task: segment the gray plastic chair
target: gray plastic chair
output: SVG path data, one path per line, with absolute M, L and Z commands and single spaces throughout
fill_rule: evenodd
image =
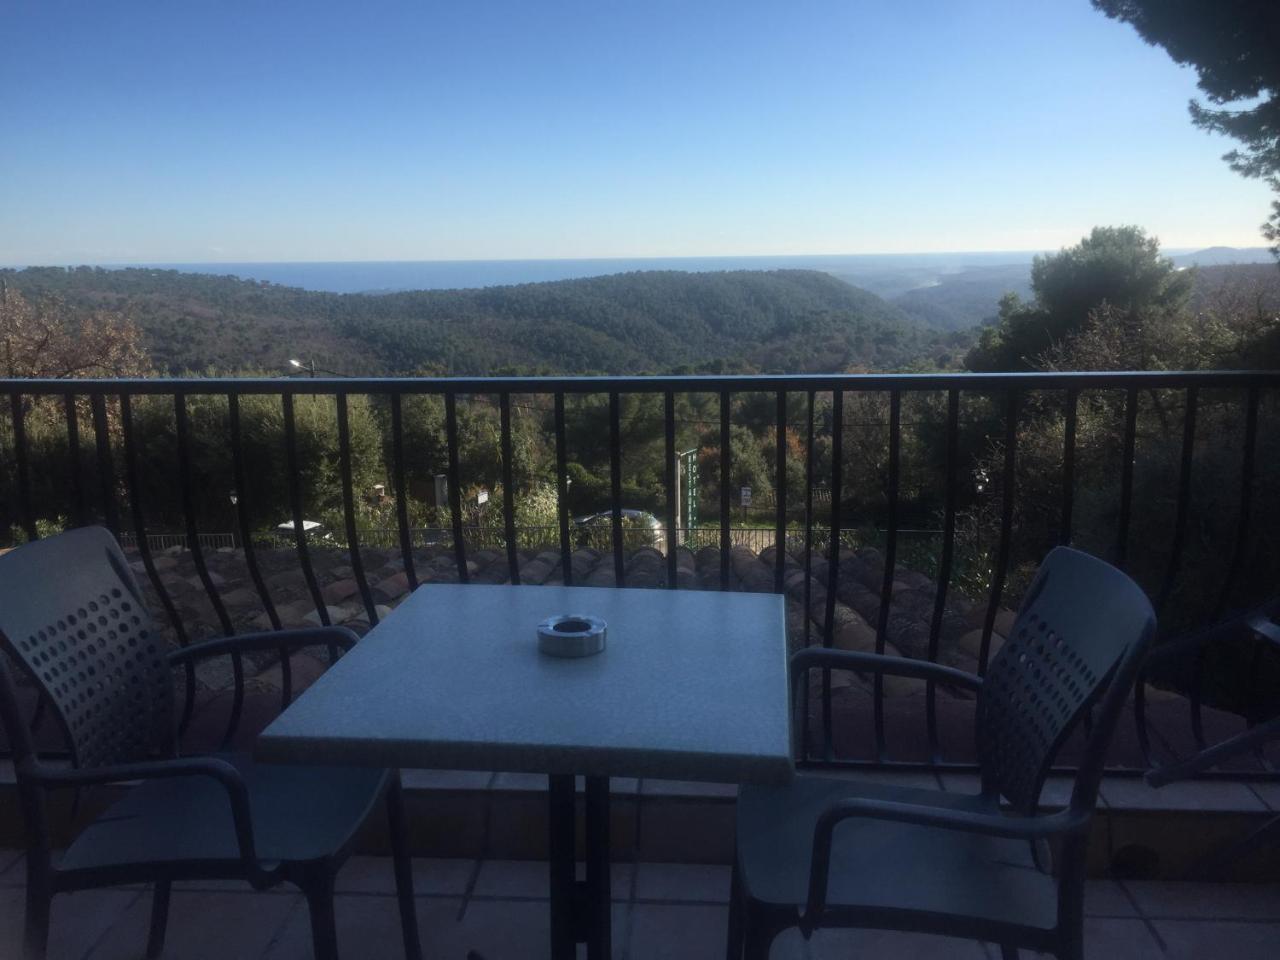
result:
M 85 527 L 27 545 L 0 557 L 0 644 L 43 694 L 70 750 L 71 766 L 52 765 L 38 756 L 3 655 L 0 659 L 0 714 L 12 749 L 26 838 L 25 954 L 32 959 L 45 955 L 52 896 L 63 891 L 142 882 L 155 884 L 147 957 L 157 957 L 163 949 L 171 883 L 191 879 L 243 879 L 259 890 L 290 881 L 306 894 L 310 911 L 315 955 L 326 960 L 337 957 L 333 907 L 334 876 L 350 852 L 356 833 L 382 798 L 387 801 L 406 955 L 420 956 L 409 859 L 404 840 L 399 774 L 389 770 L 256 764 L 248 755 L 178 757 L 173 670 L 209 657 L 326 644 L 348 649 L 359 639 L 350 630 L 332 628 L 239 635 L 166 651 L 156 635 L 136 582 L 115 539 L 103 528 Z M 46 800 L 52 790 L 137 781 L 137 785 L 76 836 L 55 863 Z
M 1274 598 L 1259 606 L 1185 637 L 1157 645 L 1147 658 L 1146 667 L 1217 644 L 1259 643 L 1280 651 L 1280 599 Z M 1225 762 L 1246 756 L 1262 761 L 1264 748 L 1280 739 L 1280 715 L 1261 720 L 1255 714 L 1246 730 L 1192 754 L 1153 768 L 1145 774 L 1146 781 L 1156 788 L 1194 778 Z M 1243 837 L 1200 859 L 1187 870 L 1187 879 L 1220 879 L 1237 860 L 1256 855 L 1280 841 L 1280 816 L 1275 816 L 1250 831 Z M 1255 670 L 1258 661 L 1255 653 Z
M 976 738 L 982 792 L 971 796 L 803 774 L 786 786 L 741 788 L 737 809 L 737 849 L 733 874 L 727 955 L 732 960 L 765 958 L 777 933 L 796 925 L 807 938 L 819 926 L 875 928 L 947 935 L 1001 944 L 1006 959 L 1023 947 L 1072 960 L 1082 957 L 1083 889 L 1088 835 L 1107 746 L 1155 626 L 1153 609 L 1138 585 L 1106 563 L 1066 547 L 1050 552 L 1031 585 L 1011 635 L 981 677 L 925 661 L 827 649 L 806 649 L 792 658 L 793 684 L 806 680 L 808 670 L 828 668 L 929 679 L 977 692 Z M 1094 719 L 1066 810 L 1038 813 L 1040 791 L 1059 748 L 1091 706 Z M 1058 855 L 1056 877 L 1046 869 L 1050 841 Z

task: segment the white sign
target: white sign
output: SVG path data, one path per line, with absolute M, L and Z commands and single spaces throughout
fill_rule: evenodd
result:
M 482 489 L 477 493 L 477 504 L 480 505 L 486 504 L 489 500 L 489 491 Z
M 752 499 L 752 489 L 748 486 L 743 486 L 740 491 L 740 503 L 742 507 L 747 507 L 751 505 Z

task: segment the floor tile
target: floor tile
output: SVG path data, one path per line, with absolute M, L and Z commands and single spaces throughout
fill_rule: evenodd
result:
M 172 897 L 163 957 L 185 960 L 224 960 L 231 957 L 260 957 L 304 902 L 300 896 L 276 896 L 247 893 L 202 892 L 198 893 L 175 892 Z M 137 960 L 146 946 L 152 897 L 144 893 L 136 898 L 93 952 L 93 960 Z
M 968 795 L 978 795 L 981 791 L 981 776 L 976 773 L 964 773 L 944 772 L 937 775 L 946 792 Z
M 711 799 L 690 797 L 662 797 L 654 795 L 643 799 L 640 807 L 637 858 L 649 862 L 728 863 L 732 861 L 734 846 L 734 809 L 732 804 Z
M 550 954 L 550 915 L 546 901 L 493 901 L 473 900 L 468 903 L 464 916 L 431 940 L 435 946 L 434 955 L 443 958 L 466 958 L 468 950 L 476 950 L 487 960 L 503 960 L 509 958 L 532 960 L 546 960 Z
M 544 793 L 548 790 L 548 778 L 546 774 L 519 773 L 503 772 L 497 774 L 491 785 L 491 789 L 501 791 L 528 791 Z M 610 795 L 631 795 L 638 792 L 640 781 L 636 778 L 614 777 L 609 779 Z M 580 795 L 584 790 L 583 778 L 576 778 L 576 790 Z
M 1203 960 L 1216 957 L 1228 958 L 1232 960 L 1273 960 L 1280 952 L 1280 923 L 1243 923 L 1204 921 L 1155 921 L 1156 930 L 1168 948 L 1168 956 L 1177 960 Z
M 174 892 L 196 893 L 201 892 L 219 892 L 241 894 L 258 894 L 266 896 L 290 896 L 299 894 L 298 888 L 290 884 L 281 883 L 264 891 L 254 891 L 251 885 L 244 879 L 201 879 L 175 882 L 173 886 Z M 150 889 L 150 885 L 138 885 L 144 889 Z
M 545 774 L 504 772 L 499 772 L 495 777 L 491 786 L 494 790 L 547 792 L 549 777 Z
M 1113 880 L 1090 880 L 1085 883 L 1085 915 L 1089 917 L 1137 917 L 1139 913 L 1133 902 L 1120 884 Z
M 1266 805 L 1272 812 L 1280 812 L 1280 782 L 1270 781 L 1258 781 L 1249 783 L 1250 788 Z
M 628 956 L 634 960 L 702 960 L 724 955 L 728 909 L 723 906 L 695 905 L 654 905 L 637 903 L 632 907 L 630 939 L 628 945 Z
M 431 895 L 460 896 L 464 894 L 476 868 L 476 860 L 447 858 L 412 858 L 414 895 Z M 390 857 L 354 856 L 345 864 L 335 880 L 338 893 L 375 893 L 392 895 L 396 893 L 394 870 Z
M 1153 919 L 1275 920 L 1280 922 L 1280 884 L 1161 882 L 1127 882 L 1126 886 L 1144 915 Z M 1280 955 L 1280 941 L 1276 951 Z
M 494 773 L 486 771 L 468 771 L 406 769 L 402 771 L 402 781 L 406 790 L 446 790 L 479 791 L 486 789 L 494 778 Z
M 1086 886 L 1085 954 L 1089 960 L 1220 957 L 1241 960 L 1275 956 L 1280 937 L 1280 884 L 1218 884 L 1092 880 Z M 414 863 L 419 895 L 414 902 L 427 955 L 462 960 L 474 948 L 487 960 L 539 960 L 548 956 L 549 920 L 546 896 L 547 864 L 541 861 L 493 861 L 481 864 L 474 898 L 464 904 L 462 897 L 476 862 L 417 859 Z M 722 956 L 726 931 L 729 872 L 726 867 L 663 863 L 622 864 L 614 866 L 613 955 L 621 960 L 676 960 Z M 311 933 L 305 901 L 288 886 L 263 894 L 246 891 L 242 885 L 194 890 L 187 884 L 175 889 L 165 955 L 184 959 L 262 957 L 272 960 L 302 960 L 311 956 Z M 50 960 L 122 960 L 139 956 L 145 945 L 151 899 L 140 889 L 112 889 L 60 895 L 54 899 Z M 356 957 L 399 957 L 403 946 L 389 858 L 358 857 L 344 868 L 335 905 L 342 955 Z M 822 960 L 849 957 L 999 959 L 998 949 L 967 941 L 891 932 L 820 930 L 808 945 L 792 930 L 776 940 L 772 960 Z M 0 887 L 0 957 L 16 956 L 20 948 L 24 895 L 20 886 Z M 0 870 L 17 871 L 11 883 L 22 883 L 21 859 L 14 851 L 0 851 Z M 634 884 L 637 903 L 627 903 Z
M 397 899 L 387 896 L 338 895 L 335 899 L 335 916 L 340 956 L 354 958 L 403 958 L 403 943 Z M 425 956 L 465 958 L 465 950 L 455 950 L 451 953 L 437 952 L 437 946 L 449 941 L 457 925 L 462 906 L 461 898 L 416 898 L 415 903 L 420 936 Z M 309 915 L 305 902 L 300 902 L 263 956 L 265 960 L 312 960 L 314 955 Z
M 1245 783 L 1226 781 L 1191 781 L 1175 783 L 1159 788 L 1150 787 L 1141 778 L 1105 778 L 1101 787 L 1101 795 L 1109 806 L 1125 811 L 1164 810 L 1263 813 L 1268 809 L 1260 798 Z
M 549 866 L 546 861 L 523 860 L 486 860 L 482 865 L 472 895 L 481 898 L 548 898 L 550 894 Z M 611 900 L 625 900 L 630 898 L 633 868 L 631 864 L 614 862 L 611 866 Z M 580 876 L 583 866 L 579 863 L 578 868 Z
M 920 960 L 985 960 L 986 954 L 982 946 L 975 941 L 894 931 L 870 930 L 832 930 L 817 930 L 809 942 L 809 956 L 814 960 L 846 960 L 850 957 L 899 957 Z
M 1140 919 L 1120 918 L 1086 918 L 1084 928 L 1085 960 L 1157 960 L 1165 955 L 1152 935 L 1146 923 Z
M 51 915 L 48 960 L 79 960 L 116 925 L 141 894 L 141 890 L 98 890 L 60 894 L 54 897 Z M 19 888 L 0 891 L 0 957 L 16 957 L 20 955 L 23 939 L 25 892 Z M 145 944 L 136 944 L 133 956 L 140 956 Z
M 906 771 L 863 769 L 848 770 L 835 769 L 816 771 L 820 776 L 869 783 L 886 786 L 894 786 L 925 790 L 937 790 L 944 789 L 937 773 L 929 771 Z M 964 777 L 964 774 L 949 774 L 944 776 Z M 975 778 L 972 792 L 977 792 L 977 782 Z
M 651 778 L 644 778 L 640 784 L 640 792 L 642 796 L 693 797 L 728 799 L 736 798 L 738 787 L 734 784 L 691 781 L 667 780 Z
M 677 901 L 715 903 L 728 903 L 732 870 L 727 866 L 688 864 L 669 864 L 641 863 L 636 868 L 636 900 Z
M 0 887 L 24 886 L 25 882 L 24 853 L 20 850 L 6 849 L 0 852 Z
M 1076 780 L 1071 776 L 1051 775 L 1045 780 L 1038 803 L 1042 810 L 1055 810 L 1063 808 L 1068 805 Z M 953 793 L 975 795 L 981 792 L 981 776 L 976 773 L 951 773 L 945 772 L 938 775 L 946 791 Z M 1105 798 L 1099 796 L 1097 805 L 1100 809 L 1106 806 Z

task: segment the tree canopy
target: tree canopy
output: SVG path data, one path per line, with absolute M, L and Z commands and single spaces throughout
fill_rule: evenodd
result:
M 300 351 L 321 366 L 349 374 L 429 374 L 711 372 L 837 372 L 852 368 L 891 369 L 954 350 L 955 335 L 929 331 L 883 299 L 821 272 L 800 270 L 708 272 L 648 271 L 580 279 L 475 289 L 410 291 L 378 294 L 334 294 L 170 270 L 43 267 L 0 271 L 0 277 L 31 299 L 56 295 L 78 310 L 125 309 L 137 322 L 156 367 L 174 373 L 195 370 L 281 369 Z
M 121 377 L 143 375 L 150 369 L 149 359 L 138 327 L 124 314 L 104 309 L 72 310 L 57 296 L 47 295 L 30 301 L 0 277 L 0 377 L 11 378 Z
M 1027 303 L 1011 293 L 1001 300 L 998 324 L 983 331 L 979 342 L 965 359 L 967 368 L 980 371 L 1031 369 L 1048 350 L 1085 328 L 1094 312 L 1106 305 L 1109 322 L 1121 328 L 1134 328 L 1153 319 L 1180 314 L 1191 293 L 1194 277 L 1190 271 L 1178 271 L 1171 260 L 1160 255 L 1158 240 L 1135 226 L 1097 227 L 1076 246 L 1035 258 L 1032 269 L 1033 302 Z
M 1092 0 L 1095 7 L 1114 19 L 1131 24 L 1146 42 L 1163 47 L 1176 62 L 1195 68 L 1200 88 L 1214 108 L 1192 101 L 1189 108 L 1194 123 L 1203 129 L 1227 135 L 1243 145 L 1223 156 L 1233 169 L 1247 177 L 1264 179 L 1280 195 L 1280 54 L 1280 3 L 1270 0 Z M 1275 244 L 1273 251 L 1280 258 L 1280 199 L 1276 199 L 1270 220 L 1262 226 L 1264 235 Z

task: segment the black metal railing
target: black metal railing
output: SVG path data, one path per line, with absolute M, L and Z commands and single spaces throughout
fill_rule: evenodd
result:
M 237 630 L 208 561 L 208 551 L 236 545 L 271 626 L 284 623 L 264 572 L 262 552 L 287 544 L 319 623 L 330 623 L 330 609 L 314 564 L 317 552 L 341 547 L 366 623 L 377 624 L 380 604 L 366 559 L 376 549 L 396 552 L 410 589 L 448 568 L 458 583 L 473 579 L 476 550 L 497 550 L 502 579 L 518 584 L 535 547 L 559 556 L 558 582 L 575 583 L 574 553 L 585 543 L 570 511 L 570 424 L 586 403 L 602 403 L 609 523 L 592 534 L 617 585 L 626 586 L 637 546 L 658 547 L 662 587 L 677 589 L 690 554 L 716 548 L 716 570 L 700 572 L 696 586 L 784 592 L 797 612 L 793 643 L 852 644 L 985 668 L 1032 565 L 1054 543 L 1080 543 L 1141 577 L 1169 625 L 1189 627 L 1253 601 L 1276 571 L 1275 463 L 1258 451 L 1276 438 L 1280 372 L 1162 372 L 671 377 L 6 380 L 10 416 L 0 436 L 0 482 L 10 501 L 0 506 L 0 535 L 11 523 L 19 540 L 59 527 L 101 521 L 133 551 L 178 644 L 191 640 L 191 628 L 155 562 L 164 546 L 184 547 L 220 632 Z M 898 763 L 895 739 L 917 745 L 911 762 L 950 763 L 954 702 L 931 680 L 919 696 L 896 695 L 878 675 L 867 690 L 843 688 L 825 671 L 806 694 L 805 760 L 863 754 L 859 762 Z M 733 497 L 735 400 L 762 394 L 771 406 L 772 490 L 745 525 Z M 624 408 L 636 396 L 661 399 L 649 439 L 660 452 L 660 493 L 650 505 L 664 533 L 653 543 L 624 522 L 625 461 L 634 423 Z M 493 476 L 500 522 L 479 523 L 467 513 L 460 410 L 495 399 L 498 415 Z M 702 500 L 715 520 L 692 528 L 677 514 L 679 398 L 709 397 L 698 438 L 716 489 Z M 413 403 L 424 396 L 442 402 L 443 451 L 428 471 L 445 476 L 448 499 L 421 523 L 426 498 L 410 489 L 419 472 Z M 554 514 L 538 525 L 520 520 L 524 494 L 513 421 L 531 410 L 547 451 L 541 474 L 555 498 Z M 1210 684 L 1198 672 L 1190 682 L 1156 676 L 1180 695 L 1192 741 L 1204 743 L 1206 703 L 1243 714 L 1219 675 Z M 319 457 L 339 495 L 327 542 L 307 534 L 308 490 Z M 381 526 L 362 517 L 354 473 L 378 458 L 393 511 Z M 303 445 L 300 404 L 316 396 L 332 404 L 336 457 Z M 250 493 L 274 458 L 290 525 L 281 535 Z M 379 450 L 353 451 L 354 398 L 366 398 L 385 413 Z M 226 504 L 201 487 L 208 458 L 224 457 L 237 491 Z M 278 449 L 250 436 L 244 408 L 261 403 L 280 424 Z M 1137 716 L 1146 750 L 1177 752 L 1178 736 L 1148 730 L 1151 708 L 1140 699 Z M 848 712 L 870 704 L 870 740 L 861 751 L 848 748 Z M 193 422 L 197 397 L 226 405 L 214 437 Z M 734 569 L 744 546 L 769 575 L 749 582 Z M 140 406 L 166 429 L 140 435 Z M 167 484 L 177 495 L 165 505 L 147 501 Z M 435 549 L 432 572 L 422 569 L 423 548 Z M 38 422 L 43 446 L 36 459 L 32 429 Z M 924 739 L 898 732 L 918 721 Z M 944 645 L 966 625 L 962 644 Z M 1119 472 L 1115 496 L 1103 487 Z

